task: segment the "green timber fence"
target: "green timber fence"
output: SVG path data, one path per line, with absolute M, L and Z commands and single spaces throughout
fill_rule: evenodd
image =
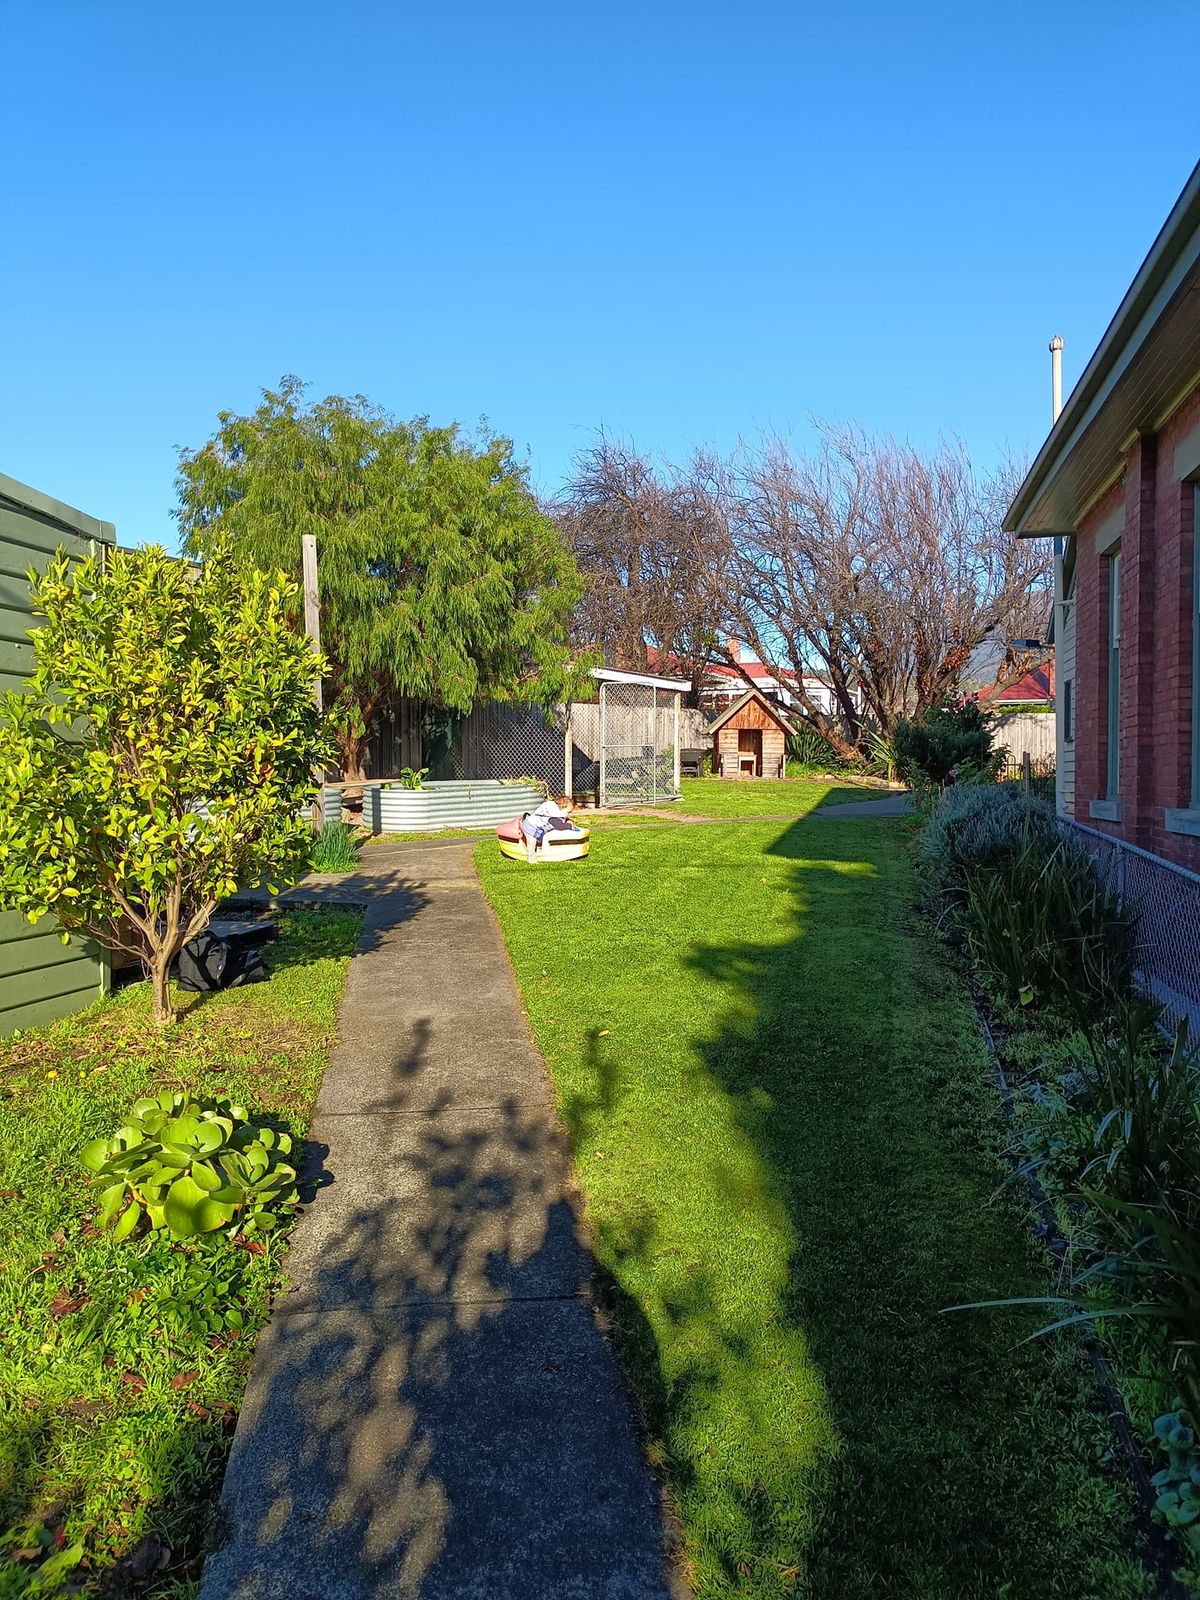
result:
M 99 547 L 115 545 L 115 526 L 82 513 L 0 473 L 0 689 L 21 689 L 32 668 L 33 651 L 28 632 L 35 622 L 30 609 L 28 571 L 42 568 L 57 549 L 64 547 L 79 561 Z M 74 941 L 62 946 L 55 923 L 48 916 L 32 927 L 13 912 L 0 912 L 0 1038 L 18 1029 L 35 1026 L 84 1007 L 108 988 L 108 968 L 104 954 L 91 944 Z

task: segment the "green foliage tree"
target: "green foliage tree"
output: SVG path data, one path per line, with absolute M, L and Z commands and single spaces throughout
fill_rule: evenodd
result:
M 34 631 L 35 670 L 25 691 L 0 695 L 0 906 L 19 911 L 31 922 L 52 911 L 66 936 L 80 933 L 140 958 L 153 983 L 154 1016 L 161 1025 L 174 1020 L 168 973 L 180 947 L 204 928 L 219 901 L 242 884 L 304 868 L 311 845 L 311 824 L 298 814 L 311 790 L 311 768 L 329 758 L 332 749 L 311 693 L 320 661 L 290 620 L 295 594 L 282 574 L 245 573 L 220 549 L 199 571 L 154 548 L 71 565 L 63 552 L 31 580 L 35 613 L 45 619 Z
M 433 428 L 424 417 L 400 424 L 360 397 L 332 397 L 306 406 L 300 381 L 287 377 L 249 417 L 220 412 L 218 432 L 202 448 L 180 455 L 177 516 L 188 552 L 201 556 L 225 537 L 239 562 L 300 577 L 302 534 L 318 538 L 322 647 L 329 661 L 328 702 L 335 711 L 343 775 L 361 777 L 361 745 L 373 711 L 397 693 L 422 699 L 453 712 L 468 712 L 477 699 L 554 701 L 572 693 L 584 662 L 573 661 L 568 641 L 570 619 L 583 590 L 576 563 L 551 519 L 540 510 L 506 438 L 482 436 L 472 442 L 453 427 Z
M 899 719 L 895 726 L 894 740 L 897 769 L 905 780 L 943 789 L 956 776 L 976 776 L 995 771 L 996 761 L 993 752 L 994 728 L 977 702 L 970 700 L 961 705 L 934 707 L 918 720 Z

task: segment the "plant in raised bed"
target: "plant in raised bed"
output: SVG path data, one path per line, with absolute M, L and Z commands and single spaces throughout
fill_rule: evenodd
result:
M 112 1225 L 114 1239 L 128 1238 L 144 1220 L 149 1229 L 182 1238 L 221 1231 L 251 1235 L 275 1229 L 297 1204 L 296 1171 L 285 1159 L 291 1152 L 290 1136 L 249 1122 L 245 1108 L 225 1100 L 203 1100 L 165 1090 L 156 1097 L 137 1100 L 127 1120 L 111 1136 L 90 1141 L 79 1157 L 99 1190 L 100 1224 Z

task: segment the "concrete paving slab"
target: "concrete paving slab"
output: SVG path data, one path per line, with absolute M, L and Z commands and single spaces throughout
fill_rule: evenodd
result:
M 322 1116 L 309 1134 L 332 1178 L 296 1229 L 286 1263 L 290 1284 L 277 1306 L 281 1312 L 356 1304 L 368 1309 L 420 1304 L 439 1297 L 471 1301 L 575 1295 L 585 1291 L 591 1276 L 591 1257 L 580 1241 L 574 1215 L 566 1143 L 543 1108 L 529 1114 L 514 1108 L 482 1111 L 467 1109 L 395 1118 L 366 1115 Z
M 554 1092 L 526 1031 L 517 1032 L 520 1022 L 504 1010 L 489 1008 L 477 1016 L 455 1020 L 429 1011 L 414 1016 L 411 1004 L 400 1014 L 381 1010 L 378 1032 L 352 1057 L 338 1050 L 324 1075 L 317 1104 L 317 1115 L 363 1112 L 425 1113 L 452 1105 L 476 1107 L 552 1106 Z
M 262 1337 L 229 1469 L 228 1540 L 206 1565 L 201 1600 L 615 1600 L 667 1600 L 673 1592 L 662 1567 L 660 1507 L 631 1426 L 627 1398 L 585 1304 L 571 1300 L 369 1314 L 357 1307 L 276 1318 Z
M 373 848 L 353 878 L 302 884 L 282 902 L 366 905 L 311 1137 L 309 1166 L 327 1174 L 293 1233 L 289 1283 L 261 1336 L 222 1494 L 223 1537 L 205 1565 L 199 1600 L 679 1600 L 687 1591 L 666 1558 L 665 1518 L 632 1424 L 629 1400 L 589 1304 L 593 1262 L 577 1219 L 566 1140 L 554 1117 L 552 1084 L 528 1032 L 499 929 L 473 874 L 470 841 Z
M 816 807 L 809 815 L 816 819 L 839 818 L 891 818 L 902 817 L 914 809 L 908 794 L 894 794 L 875 799 L 837 803 Z

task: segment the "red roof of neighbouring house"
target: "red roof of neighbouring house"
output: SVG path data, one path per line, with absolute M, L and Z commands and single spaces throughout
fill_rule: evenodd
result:
M 976 698 L 982 705 L 995 706 L 1022 704 L 1053 704 L 1055 692 L 1055 661 L 1051 659 L 1022 675 L 1018 680 L 1001 688 L 980 691 Z

